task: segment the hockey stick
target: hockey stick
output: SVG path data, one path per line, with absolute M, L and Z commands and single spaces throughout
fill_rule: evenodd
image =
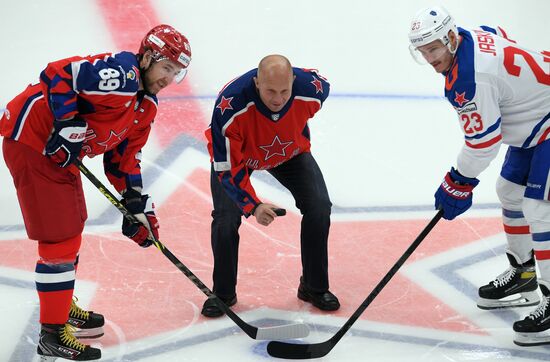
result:
M 300 359 L 319 358 L 327 355 L 376 297 L 423 240 L 442 217 L 443 211 L 439 210 L 433 218 L 420 234 L 374 289 L 360 306 L 334 336 L 328 340 L 320 343 L 310 344 L 296 344 L 274 341 L 268 343 L 267 348 L 269 355 L 279 358 L 292 359 Z
M 222 301 L 189 269 L 174 255 L 168 249 L 161 241 L 155 238 L 154 245 L 189 279 L 209 298 L 214 300 L 219 308 L 223 310 L 227 316 L 241 328 L 250 338 L 259 340 L 274 339 L 281 339 L 304 338 L 309 334 L 309 328 L 303 324 L 294 324 L 261 328 L 253 326 L 245 322 L 237 315 Z M 134 223 L 139 222 L 135 216 L 127 210 L 117 197 L 110 192 L 89 170 L 78 158 L 75 163 L 79 169 L 91 182 L 123 215 L 129 222 Z

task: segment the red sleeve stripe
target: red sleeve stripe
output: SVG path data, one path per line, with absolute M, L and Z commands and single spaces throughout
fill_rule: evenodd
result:
M 498 142 L 502 139 L 502 135 L 498 135 L 498 136 L 488 141 L 476 144 L 473 144 L 467 141 L 465 142 L 467 146 L 468 146 L 471 148 L 478 149 L 483 148 L 487 148 Z
M 508 40 L 513 43 L 515 43 L 517 42 L 509 38 L 507 33 L 506 33 L 504 29 L 499 26 L 498 27 L 498 31 L 499 29 L 503 37 L 504 38 Z
M 539 139 L 537 143 L 537 145 L 543 142 L 547 139 L 548 135 L 550 132 L 550 127 L 546 129 Z
M 505 233 L 510 234 L 528 234 L 530 233 L 530 229 L 528 225 L 524 226 L 511 226 L 504 224 L 504 229 Z

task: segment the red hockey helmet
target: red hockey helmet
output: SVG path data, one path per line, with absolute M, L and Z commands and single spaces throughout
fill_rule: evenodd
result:
M 189 65 L 191 60 L 191 50 L 189 42 L 187 38 L 171 26 L 164 24 L 156 26 L 149 31 L 141 42 L 140 48 L 138 53 L 143 54 L 148 50 L 152 50 L 153 54 L 153 58 L 157 61 L 164 59 L 169 59 L 183 67 L 181 76 L 178 76 L 176 80 L 178 82 L 182 80 L 186 73 L 186 69 Z

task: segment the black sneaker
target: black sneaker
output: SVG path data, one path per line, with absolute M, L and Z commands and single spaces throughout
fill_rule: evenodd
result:
M 303 282 L 301 277 L 300 279 L 300 284 L 298 290 L 297 297 L 302 300 L 310 303 L 316 307 L 322 310 L 327 311 L 334 311 L 340 309 L 340 304 L 338 298 L 334 294 L 329 291 L 321 292 L 317 292 L 310 290 Z
M 67 324 L 63 325 L 47 324 L 42 324 L 37 349 L 37 353 L 40 357 L 40 362 L 50 362 L 54 361 L 58 358 L 62 358 L 75 361 L 83 361 L 96 360 L 101 358 L 101 350 L 82 343 L 72 335 L 72 327 Z
M 535 346 L 539 345 L 550 344 L 550 291 L 546 286 L 541 284 L 540 288 L 543 294 L 541 302 L 535 310 L 523 320 L 517 321 L 513 324 L 513 328 L 516 333 L 515 334 L 514 343 L 521 346 Z
M 538 287 L 535 265 L 535 260 L 533 256 L 526 262 L 521 265 L 512 252 L 507 251 L 506 254 L 510 263 L 509 268 L 490 283 L 479 288 L 479 298 L 476 306 L 482 309 L 490 309 L 514 307 L 521 307 L 537 305 L 539 302 L 539 297 L 536 291 Z
M 105 323 L 103 315 L 89 311 L 85 311 L 76 304 L 79 298 L 73 297 L 73 299 L 69 313 L 69 317 L 67 323 L 72 326 L 75 327 L 74 336 L 78 338 L 97 338 L 103 336 L 104 332 L 103 327 Z
M 207 317 L 212 318 L 219 317 L 225 314 L 223 310 L 219 308 L 214 299 L 209 298 L 204 302 L 201 314 Z M 221 299 L 229 308 L 237 303 L 237 298 L 236 294 L 231 297 L 225 298 L 227 297 L 217 297 Z

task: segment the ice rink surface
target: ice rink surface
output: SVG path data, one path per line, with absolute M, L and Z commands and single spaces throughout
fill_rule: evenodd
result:
M 194 58 L 186 81 L 160 94 L 159 114 L 142 165 L 146 192 L 152 195 L 157 205 L 162 242 L 207 285 L 211 286 L 209 162 L 203 132 L 208 125 L 217 92 L 231 79 L 255 67 L 263 56 L 273 53 L 285 54 L 295 66 L 318 69 L 331 83 L 331 95 L 311 122 L 312 151 L 323 171 L 334 206 L 329 248 L 331 288 L 343 305 L 337 313 L 321 313 L 295 298 L 300 274 L 299 215 L 290 195 L 266 173 L 256 173 L 252 181 L 260 197 L 290 210 L 267 229 L 248 219 L 241 228 L 238 298 L 234 311 L 251 325 L 266 326 L 298 322 L 306 323 L 312 331 L 305 343 L 328 340 L 352 314 L 434 215 L 433 194 L 446 171 L 454 164 L 463 139 L 453 108 L 443 99 L 443 78 L 430 68 L 417 65 L 409 55 L 407 35 L 410 19 L 418 9 L 436 3 L 445 5 L 460 26 L 501 25 L 513 39 L 536 50 L 550 50 L 547 23 L 550 6 L 548 0 L 454 1 L 233 1 L 193 1 L 23 0 L 16 2 L 3 1 L 0 40 L 2 45 L 0 109 L 29 83 L 34 83 L 47 62 L 70 56 L 122 50 L 136 51 L 144 33 L 158 23 L 170 23 L 189 37 Z M 405 265 L 324 361 L 550 361 L 550 347 L 521 348 L 513 344 L 512 322 L 526 315 L 530 309 L 494 312 L 476 308 L 477 288 L 507 268 L 503 252 L 505 240 L 494 186 L 503 153 L 480 177 L 473 210 L 452 222 L 440 221 Z M 205 296 L 155 248 L 141 249 L 120 234 L 121 215 L 84 179 L 89 217 L 83 240 L 75 293 L 81 305 L 103 313 L 107 317 L 106 335 L 92 343 L 102 347 L 104 361 L 275 361 L 266 352 L 266 341 L 251 340 L 227 318 L 208 320 L 199 314 Z M 32 361 L 36 353 L 38 305 L 34 284 L 36 242 L 27 240 L 13 185 L 4 163 L 0 161 L 0 361 Z M 100 159 L 85 159 L 85 164 L 106 184 Z

